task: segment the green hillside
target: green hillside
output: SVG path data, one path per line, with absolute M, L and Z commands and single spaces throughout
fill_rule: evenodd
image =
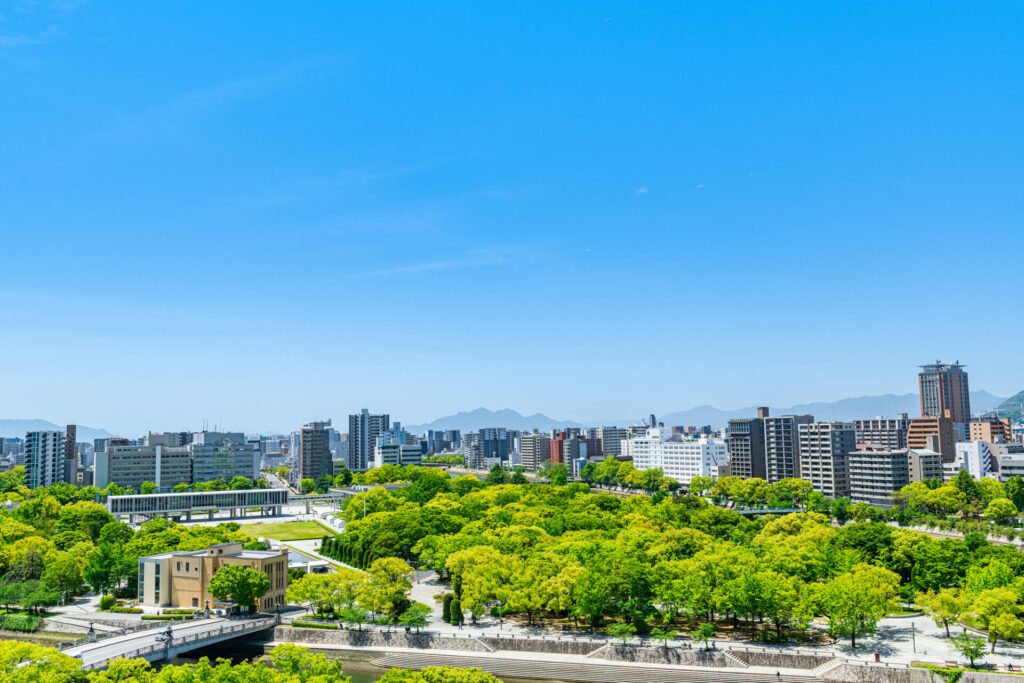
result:
M 1009 417 L 1015 421 L 1017 420 L 1024 419 L 1024 390 L 1000 403 L 994 410 L 989 412 L 988 415 L 997 415 L 1000 417 Z

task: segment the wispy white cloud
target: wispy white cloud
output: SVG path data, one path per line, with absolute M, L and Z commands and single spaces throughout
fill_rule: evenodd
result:
M 406 264 L 364 272 L 358 275 L 371 276 L 382 276 L 400 274 L 414 274 L 457 269 L 487 267 L 513 264 L 522 260 L 531 245 L 510 245 L 471 249 L 457 257 L 449 260 L 427 261 Z
M 696 189 L 702 190 L 707 188 L 707 185 L 705 184 L 697 184 L 696 187 Z
M 309 69 L 309 64 L 302 63 L 285 66 L 211 84 L 194 89 L 127 119 L 118 126 L 118 135 L 141 138 L 179 126 L 186 127 L 193 118 L 234 102 L 259 97 L 296 80 Z
M 646 186 L 642 186 L 636 190 L 634 194 L 644 194 L 648 193 L 648 190 Z

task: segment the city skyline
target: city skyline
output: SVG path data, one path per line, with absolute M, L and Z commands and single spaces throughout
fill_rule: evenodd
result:
M 1022 324 L 1009 315 L 994 335 L 955 321 L 979 302 L 1015 290 L 1013 255 L 1024 248 L 1019 77 L 1024 58 L 1017 31 L 1024 8 L 1010 2 L 916 12 L 881 4 L 843 7 L 780 3 L 765 7 L 580 5 L 340 7 L 327 3 L 244 11 L 212 5 L 114 6 L 35 3 L 0 17 L 0 66 L 18 105 L 0 109 L 7 151 L 0 158 L 0 315 L 8 324 L 0 343 L 0 417 L 63 420 L 130 433 L 208 422 L 238 429 L 293 428 L 329 411 L 339 418 L 366 405 L 415 424 L 480 405 L 587 421 L 696 406 L 778 405 L 915 391 L 912 368 L 936 358 L 967 363 L 974 386 L 1005 397 L 1019 392 L 1024 363 L 1015 346 Z M 939 329 L 914 308 L 921 298 L 955 324 Z

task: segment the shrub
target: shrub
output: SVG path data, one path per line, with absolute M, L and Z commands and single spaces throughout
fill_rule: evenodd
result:
M 442 620 L 447 623 L 451 623 L 451 605 L 454 595 L 450 593 L 445 593 L 442 598 Z
M 452 600 L 450 607 L 450 623 L 454 625 L 459 625 L 463 623 L 464 619 L 461 607 L 461 601 L 457 598 Z
M 139 614 L 143 613 L 143 609 L 135 607 L 129 607 L 117 605 L 111 607 L 109 611 L 116 613 L 135 614 Z
M 111 609 L 116 603 L 116 598 L 112 595 L 103 595 L 99 602 L 99 609 L 102 611 L 106 611 Z
M 37 631 L 42 620 L 39 616 L 23 614 L 13 614 L 4 616 L 0 624 L 0 629 L 32 633 Z
M 188 608 L 170 608 L 163 610 L 162 614 L 171 615 L 191 615 L 195 614 L 196 610 Z
M 297 628 L 307 628 L 331 630 L 337 630 L 340 628 L 338 624 L 332 624 L 315 622 L 301 621 L 292 621 L 290 625 Z
M 178 621 L 187 619 L 189 615 L 170 615 L 163 614 L 159 615 L 143 615 L 140 619 L 148 621 Z

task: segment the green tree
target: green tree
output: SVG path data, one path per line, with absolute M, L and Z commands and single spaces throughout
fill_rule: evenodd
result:
M 699 625 L 697 629 L 693 632 L 692 636 L 695 641 L 704 643 L 705 649 L 709 649 L 708 644 L 709 640 L 717 634 L 717 630 L 714 624 L 710 622 L 704 622 Z
M 300 489 L 302 493 L 307 494 L 315 490 L 316 484 L 313 478 L 305 478 L 300 481 Z
M 140 493 L 144 495 L 152 494 L 158 491 L 158 486 L 153 482 L 146 481 L 141 484 L 140 489 Z
M 81 661 L 58 651 L 54 648 L 13 640 L 0 640 L 0 679 L 7 683 L 61 683 L 68 681 L 79 680 Z
M 43 582 L 48 586 L 63 593 L 66 600 L 70 593 L 80 588 L 84 582 L 83 572 L 80 564 L 73 556 L 64 553 L 46 567 L 42 575 Z
M 609 635 L 616 639 L 620 639 L 625 646 L 631 638 L 636 634 L 637 629 L 632 623 L 626 622 L 619 622 L 609 626 L 607 630 Z
M 691 495 L 702 496 L 711 491 L 714 485 L 714 480 L 710 477 L 696 476 L 691 479 L 688 491 Z
M 1001 523 L 1005 523 L 1008 519 L 1018 516 L 1018 510 L 1011 500 L 1004 498 L 994 498 L 986 507 L 984 511 L 984 516 L 992 520 Z
M 950 639 L 955 648 L 964 656 L 969 659 L 971 668 L 975 666 L 975 660 L 984 656 L 985 650 L 985 640 L 968 632 L 965 632 Z
M 677 636 L 676 631 L 668 629 L 663 629 L 659 627 L 654 627 L 651 632 L 651 637 L 656 640 L 660 641 L 663 647 L 667 649 L 669 641 Z
M 228 484 L 229 490 L 248 490 L 253 488 L 253 483 L 251 478 L 241 476 L 237 476 L 232 478 Z
M 450 607 L 450 623 L 453 625 L 460 625 L 464 622 L 464 618 L 461 606 L 461 601 L 457 598 L 452 600 Z
M 566 468 L 564 465 L 558 464 L 551 468 L 549 476 L 551 485 L 556 486 L 563 486 L 567 484 L 568 480 L 568 473 Z
M 829 619 L 829 628 L 832 633 L 851 636 L 851 647 L 856 648 L 856 636 L 873 633 L 878 621 L 894 609 L 900 577 L 885 569 L 865 564 L 858 564 L 849 572 L 836 577 L 823 585 L 820 594 L 820 609 Z
M 419 603 L 414 603 L 399 616 L 399 624 L 406 627 L 414 627 L 418 633 L 421 627 L 427 626 L 429 617 L 432 611 L 429 606 Z
M 267 574 L 251 567 L 233 564 L 222 567 L 214 573 L 209 583 L 208 591 L 213 596 L 221 601 L 232 600 L 238 605 L 251 611 L 255 610 L 258 601 L 270 588 L 270 581 Z
M 988 639 L 991 644 L 991 653 L 995 654 L 995 647 L 998 640 L 1018 639 L 1024 632 L 1024 625 L 1013 613 L 1005 612 L 997 615 L 989 621 L 989 630 Z
M 352 471 L 345 467 L 343 467 L 335 474 L 333 483 L 335 487 L 347 487 L 352 483 L 353 475 Z
M 500 464 L 495 464 L 490 470 L 484 484 L 491 485 L 501 485 L 507 483 L 506 473 Z
M 395 622 L 400 614 L 408 604 L 408 594 L 412 586 L 412 567 L 401 559 L 395 558 L 383 558 L 373 561 L 367 572 L 367 577 L 359 592 L 359 602 L 369 610 L 388 616 L 390 622 Z
M 937 626 L 945 627 L 946 637 L 950 638 L 949 626 L 958 622 L 960 618 L 968 609 L 969 601 L 962 596 L 957 588 L 944 588 L 937 591 L 931 591 L 917 595 L 917 601 L 933 619 Z

